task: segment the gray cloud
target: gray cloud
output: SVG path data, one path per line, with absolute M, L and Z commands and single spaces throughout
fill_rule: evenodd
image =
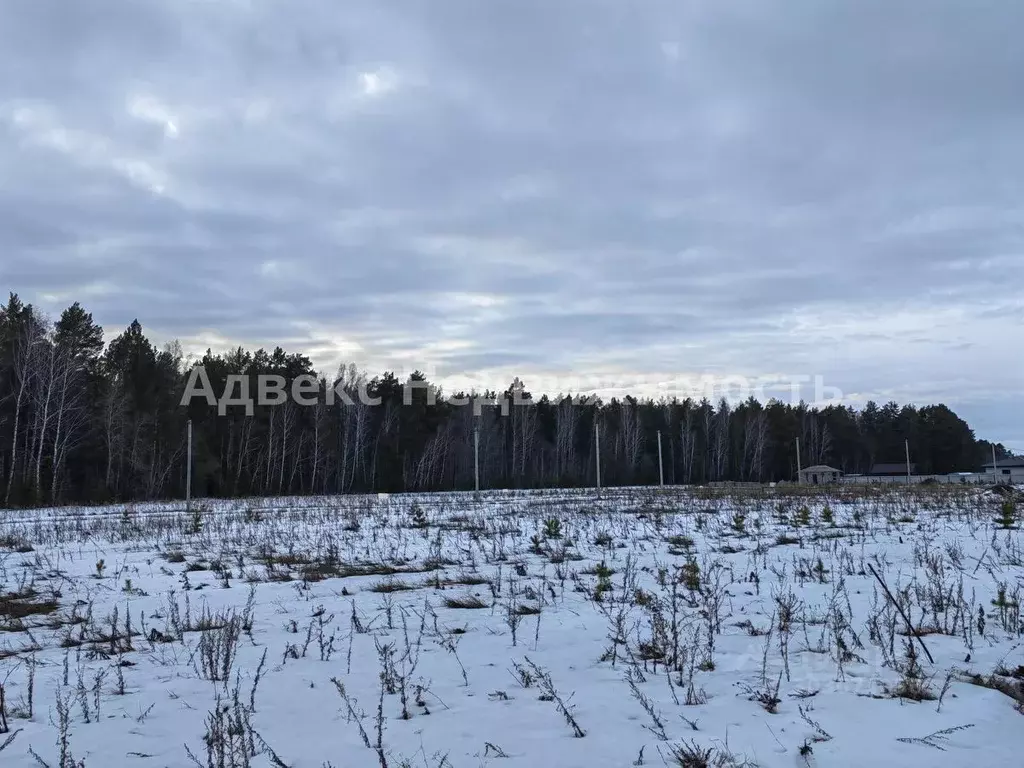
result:
M 629 377 L 641 395 L 669 375 L 788 373 L 820 376 L 853 397 L 960 403 L 983 435 L 1024 448 L 1024 421 L 1014 399 L 1024 378 L 1024 194 L 1024 50 L 1016 40 L 1024 10 L 1011 3 L 956 1 L 844 3 L 813 0 L 625 4 L 608 0 L 509 3 L 220 0 L 216 2 L 8 0 L 0 40 L 0 283 L 53 313 L 80 299 L 113 334 L 137 316 L 157 342 L 179 337 L 187 348 L 282 345 L 309 353 L 324 370 L 353 360 L 371 370 L 433 368 L 443 375 L 483 378 L 502 388 L 509 378 Z

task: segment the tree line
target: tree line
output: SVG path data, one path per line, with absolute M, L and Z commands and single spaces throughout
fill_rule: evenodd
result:
M 595 430 L 599 430 L 601 485 L 647 485 L 659 483 L 659 432 L 665 483 L 684 484 L 729 481 L 763 482 L 796 479 L 796 439 L 800 440 L 802 465 L 828 464 L 849 473 L 867 472 L 874 463 L 904 461 L 904 440 L 909 440 L 913 461 L 923 474 L 978 470 L 993 449 L 945 404 L 922 406 L 868 403 L 861 409 L 836 405 L 818 408 L 802 403 L 681 399 L 583 399 L 569 395 L 533 397 L 517 378 L 505 392 L 453 393 L 455 399 L 478 396 L 527 402 L 507 409 L 458 406 L 416 372 L 403 382 L 392 371 L 371 377 L 353 365 L 341 366 L 334 376 L 318 376 L 307 356 L 282 350 L 235 350 L 187 361 L 177 341 L 158 348 L 147 339 L 137 319 L 106 345 L 102 329 L 78 302 L 69 307 L 54 322 L 12 293 L 0 312 L 0 455 L 2 506 L 125 501 L 184 497 L 186 480 L 186 423 L 193 423 L 193 495 L 216 497 L 473 489 L 475 454 L 478 449 L 481 488 L 580 487 L 597 483 Z M 225 392 L 229 377 L 247 377 L 255 393 L 258 375 L 275 374 L 290 382 L 301 376 L 315 375 L 322 392 L 348 393 L 307 407 L 287 398 L 279 405 L 229 406 L 222 415 L 200 397 L 181 405 L 192 367 L 202 365 L 216 393 Z M 998 457 L 1011 455 L 997 443 Z

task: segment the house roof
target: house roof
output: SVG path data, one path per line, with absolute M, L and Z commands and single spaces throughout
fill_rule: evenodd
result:
M 996 461 L 998 468 L 1024 468 L 1024 457 L 1014 457 L 1010 458 L 1002 459 Z M 986 469 L 990 469 L 994 466 L 990 460 L 983 465 Z
M 873 465 L 869 473 L 872 475 L 893 475 L 898 474 L 902 475 L 907 473 L 908 468 L 906 463 L 880 463 Z M 912 475 L 917 469 L 917 465 L 912 463 L 910 466 L 910 471 Z
M 820 473 L 829 472 L 841 472 L 841 470 L 831 467 L 827 465 L 813 465 L 815 466 L 808 467 L 801 470 L 802 473 L 811 472 L 816 472 Z

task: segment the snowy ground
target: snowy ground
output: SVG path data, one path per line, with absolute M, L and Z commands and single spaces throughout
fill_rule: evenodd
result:
M 0 512 L 0 764 L 6 767 L 218 766 L 508 768 L 742 765 L 791 766 L 1019 765 L 1024 741 L 1024 626 L 1018 606 L 1024 581 L 1024 535 L 997 522 L 1003 498 L 981 490 L 842 489 L 840 496 L 641 489 L 594 491 L 262 500 L 203 504 L 195 515 L 175 505 Z M 921 638 L 915 638 L 878 581 L 883 580 Z

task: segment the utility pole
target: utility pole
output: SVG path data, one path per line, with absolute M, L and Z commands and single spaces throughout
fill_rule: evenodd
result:
M 661 430 L 658 430 L 657 434 L 658 450 L 659 474 L 659 480 L 660 486 L 664 486 L 663 457 L 662 449 Z
M 802 466 L 801 468 L 800 447 L 800 443 L 799 438 L 796 438 L 796 448 L 797 470 L 797 482 L 800 483 L 801 481 L 801 474 Z
M 999 478 L 997 469 L 998 467 L 996 457 L 995 445 L 994 442 L 991 446 L 993 465 L 993 472 L 994 484 L 998 484 Z
M 192 467 L 192 422 L 190 418 L 187 422 L 187 458 L 186 481 L 186 509 L 190 509 L 191 501 Z
M 598 491 L 601 489 L 600 454 L 600 435 L 599 424 L 595 421 L 595 458 L 596 480 L 596 484 Z
M 909 446 L 909 440 L 905 440 L 906 459 L 907 475 L 907 484 L 909 488 L 911 481 L 911 468 Z
M 474 429 L 474 467 L 475 489 L 478 493 L 480 491 L 479 468 L 479 428 L 477 425 Z

